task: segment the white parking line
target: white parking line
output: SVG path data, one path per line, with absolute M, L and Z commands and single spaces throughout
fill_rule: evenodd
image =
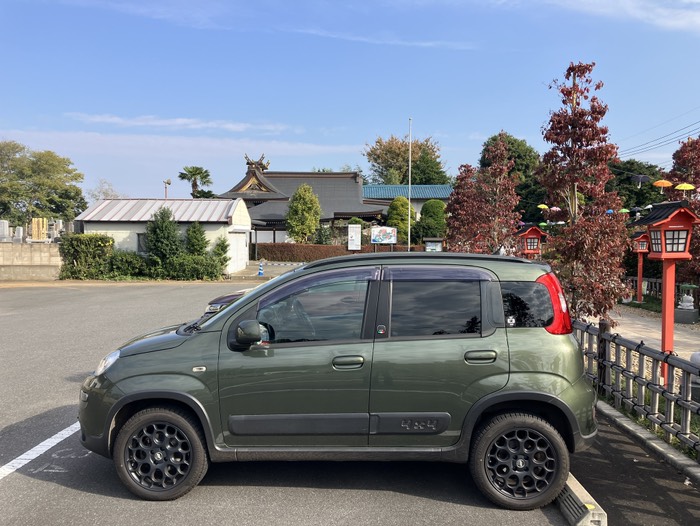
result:
M 77 421 L 76 423 L 58 433 L 21 455 L 11 461 L 0 468 L 0 480 L 41 455 L 53 447 L 79 430 L 80 425 Z

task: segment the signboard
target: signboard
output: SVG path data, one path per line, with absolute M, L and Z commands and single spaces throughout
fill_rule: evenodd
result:
M 356 224 L 348 224 L 348 250 L 361 250 L 361 233 L 362 225 Z
M 371 232 L 371 243 L 376 244 L 397 244 L 397 229 L 394 227 L 379 226 L 381 227 L 372 227 Z

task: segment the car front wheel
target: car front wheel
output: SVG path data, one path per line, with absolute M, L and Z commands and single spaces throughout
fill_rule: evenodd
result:
M 547 505 L 557 497 L 565 485 L 569 471 L 569 454 L 563 439 L 556 429 L 543 419 L 529 414 L 511 413 L 497 416 L 485 424 L 476 432 L 470 456 L 470 468 L 473 479 L 480 491 L 493 502 L 505 508 L 516 510 L 529 510 Z
M 115 443 L 113 456 L 117 472 L 121 480 L 132 493 L 144 499 L 161 501 L 176 499 L 187 493 L 199 483 L 207 471 L 208 461 L 203 438 L 196 421 L 186 413 L 176 410 L 161 408 L 149 408 L 137 413 L 126 422 L 119 432 Z

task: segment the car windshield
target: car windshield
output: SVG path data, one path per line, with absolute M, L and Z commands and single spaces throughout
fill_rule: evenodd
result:
M 296 272 L 303 267 L 299 267 L 275 277 L 266 282 L 249 289 L 244 289 L 242 296 L 234 301 L 229 305 L 212 315 L 208 316 L 204 316 L 196 321 L 197 326 L 202 329 L 206 328 L 213 320 L 217 319 L 222 312 L 227 311 L 231 305 L 235 305 L 247 296 L 254 291 L 267 290 L 276 286 L 277 282 L 291 273 Z

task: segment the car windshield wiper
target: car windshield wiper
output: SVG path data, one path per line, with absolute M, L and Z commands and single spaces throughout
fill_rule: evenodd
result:
M 184 327 L 183 332 L 189 333 L 192 332 L 201 331 L 201 327 L 197 321 L 194 322 Z

